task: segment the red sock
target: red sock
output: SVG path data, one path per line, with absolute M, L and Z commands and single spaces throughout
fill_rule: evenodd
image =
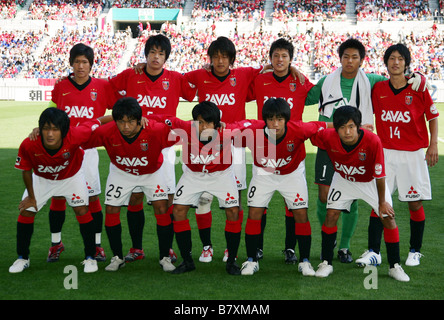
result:
M 311 235 L 311 226 L 309 221 L 305 222 L 307 223 L 295 223 L 295 235 L 299 235 L 306 236 Z
M 203 229 L 210 228 L 212 224 L 212 215 L 210 210 L 208 213 L 202 214 L 196 214 L 196 219 L 197 225 L 199 230 Z

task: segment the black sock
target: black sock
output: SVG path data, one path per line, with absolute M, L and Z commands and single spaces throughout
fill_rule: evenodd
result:
M 187 262 L 192 262 L 193 260 L 191 255 L 192 245 L 191 234 L 191 230 L 187 230 L 185 231 L 177 232 L 175 233 L 177 242 L 182 259 Z
M 164 257 L 168 257 L 169 255 L 169 250 L 172 246 L 172 244 L 174 233 L 173 229 L 173 225 L 172 223 L 169 225 L 165 226 L 161 226 L 157 224 L 156 227 L 158 239 L 159 249 L 159 260 L 160 260 Z
M 58 233 L 62 231 L 62 228 L 65 221 L 66 213 L 65 211 L 55 211 L 50 209 L 48 214 L 49 220 L 50 232 L 53 233 Z M 60 243 L 52 243 L 52 246 L 59 244 Z
M 410 220 L 410 250 L 414 249 L 416 252 L 420 252 L 420 250 L 422 246 L 423 237 L 425 224 L 425 220 L 421 221 L 415 221 L 411 219 Z
M 254 260 L 252 261 L 257 261 L 256 255 L 257 253 L 258 246 L 260 242 L 261 235 L 260 234 L 248 235 L 250 234 L 245 234 L 245 239 L 247 254 L 248 258 L 252 258 Z
M 17 225 L 17 254 L 23 258 L 23 259 L 27 259 L 29 258 L 30 250 L 30 243 L 34 228 L 34 223 L 24 223 L 18 222 Z
M 297 240 L 300 257 L 300 259 L 301 263 L 303 259 L 307 259 L 309 260 L 311 245 L 311 239 L 312 239 L 311 235 L 296 235 L 295 237 Z M 293 224 L 294 226 L 294 221 Z
M 375 253 L 379 254 L 380 252 L 381 241 L 383 232 L 383 225 L 379 217 L 376 217 L 370 216 L 370 219 L 368 229 L 368 248 L 373 250 Z
M 295 249 L 297 238 L 295 235 L 295 221 L 293 217 L 291 217 L 285 216 L 286 235 L 285 240 L 285 249 Z
M 211 240 L 211 227 L 208 228 L 200 229 L 199 230 L 199 236 L 204 247 L 205 246 L 210 246 L 212 245 Z
M 328 234 L 323 231 L 322 232 L 322 260 L 327 260 L 328 264 L 330 265 L 332 264 L 334 247 L 337 235 L 337 232 L 331 233 L 333 234 Z
M 117 256 L 121 259 L 123 259 L 122 241 L 121 239 L 122 227 L 120 223 L 119 224 L 109 227 L 111 226 L 105 226 L 105 229 L 110 243 L 110 247 L 113 253 L 113 256 Z
M 92 219 L 90 222 L 86 223 L 81 223 L 79 224 L 80 228 L 80 233 L 81 233 L 84 245 L 85 257 L 94 257 L 95 253 L 96 253 L 95 240 L 94 223 Z
M 393 268 L 395 264 L 400 262 L 399 243 L 400 242 L 388 243 L 386 242 L 387 253 L 387 257 L 390 268 Z
M 143 231 L 145 222 L 144 209 L 137 211 L 127 211 L 127 218 L 129 231 L 132 241 L 132 248 L 139 249 L 143 249 L 142 243 L 143 235 Z
M 232 264 L 235 260 L 238 253 L 238 250 L 240 242 L 240 237 L 241 233 L 239 232 L 236 233 L 225 231 L 225 236 L 227 245 L 228 255 L 229 253 L 227 262 Z
M 102 211 L 97 211 L 99 212 L 93 212 L 91 213 L 94 223 L 94 229 L 95 233 L 101 233 L 103 228 L 103 215 Z
M 262 215 L 261 224 L 261 232 L 257 241 L 257 248 L 264 250 L 263 249 L 264 234 L 265 230 L 267 218 L 267 215 L 265 214 Z

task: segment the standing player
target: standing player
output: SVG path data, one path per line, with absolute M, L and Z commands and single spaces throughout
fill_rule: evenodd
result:
M 26 189 L 19 207 L 20 213 L 17 224 L 17 252 L 19 257 L 9 269 L 10 273 L 18 273 L 29 267 L 30 243 L 34 228 L 34 221 L 36 214 L 52 196 L 64 197 L 75 213 L 80 226 L 80 232 L 83 239 L 85 251 L 84 272 L 88 273 L 97 271 L 97 261 L 92 258 L 96 252 L 94 241 L 94 230 L 93 219 L 88 208 L 88 191 L 82 165 L 84 152 L 79 146 L 88 140 L 94 127 L 100 124 L 99 119 L 83 123 L 76 127 L 70 127 L 70 120 L 66 112 L 53 108 L 47 108 L 41 114 L 39 120 L 39 131 L 42 137 L 33 141 L 28 138 L 24 140 L 20 146 L 15 167 L 23 171 L 23 179 Z
M 384 150 L 388 186 L 392 194 L 398 189 L 398 199 L 402 202 L 407 202 L 410 214 L 410 250 L 406 262 L 407 266 L 415 266 L 420 264 L 422 242 L 424 230 L 425 216 L 422 200 L 432 200 L 430 179 L 427 165 L 434 166 L 438 161 L 438 118 L 439 114 L 428 92 L 415 92 L 408 83 L 405 74 L 410 64 L 411 58 L 409 49 L 404 44 L 396 44 L 388 48 L 384 55 L 384 61 L 391 79 L 376 84 L 373 89 L 373 104 L 377 133 L 381 139 Z M 382 230 L 380 223 L 372 212 L 369 227 L 369 249 L 356 262 L 365 266 L 373 259 L 379 264 L 381 260 L 379 249 Z M 426 119 L 429 123 L 430 143 L 426 123 Z M 424 159 L 424 148 L 427 148 Z
M 197 87 L 199 102 L 208 101 L 212 102 L 219 108 L 221 115 L 221 121 L 226 122 L 240 121 L 246 118 L 245 104 L 247 100 L 248 88 L 254 79 L 264 68 L 254 68 L 250 67 L 236 68 L 232 68 L 236 58 L 236 49 L 232 41 L 225 37 L 221 36 L 212 42 L 207 50 L 207 54 L 211 64 L 211 71 L 209 72 L 205 69 L 201 69 L 189 72 L 185 74 L 186 79 L 191 83 Z M 208 193 L 204 193 L 199 201 L 198 207 L 196 211 L 196 219 L 203 248 L 199 261 L 204 262 L 212 262 L 213 251 L 211 239 L 211 231 L 212 217 L 211 210 L 212 196 Z M 245 149 L 240 147 L 233 147 L 233 167 L 238 189 L 238 197 L 241 199 L 241 191 L 247 188 L 246 179 Z M 239 215 L 242 223 L 243 212 L 240 199 L 239 202 Z M 224 262 L 227 257 L 225 251 Z
M 172 273 L 178 274 L 191 271 L 196 268 L 191 254 L 192 243 L 191 238 L 191 229 L 187 215 L 190 207 L 197 205 L 202 194 L 206 192 L 217 197 L 221 208 L 225 208 L 226 218 L 225 235 L 228 254 L 226 268 L 227 273 L 231 275 L 240 275 L 240 269 L 235 261 L 240 241 L 241 223 L 239 216 L 239 201 L 237 188 L 232 165 L 231 143 L 232 139 L 231 131 L 222 129 L 219 133 L 220 123 L 220 111 L 214 103 L 207 101 L 203 101 L 195 106 L 192 111 L 193 121 L 183 121 L 174 117 L 161 116 L 161 118 L 171 125 L 175 132 L 181 136 L 183 148 L 183 173 L 177 185 L 177 190 L 175 195 L 173 212 L 174 218 L 174 229 L 177 241 L 183 261 Z
M 289 105 L 291 110 L 290 120 L 295 121 L 302 121 L 302 116 L 304 108 L 305 100 L 309 91 L 314 85 L 304 76 L 304 84 L 297 78 L 291 77 L 291 63 L 293 59 L 294 47 L 291 42 L 283 38 L 280 38 L 272 43 L 269 52 L 269 57 L 274 72 L 259 74 L 255 79 L 249 93 L 249 99 L 256 99 L 258 119 L 262 119 L 262 109 L 264 104 L 269 98 L 278 97 L 285 99 Z M 294 220 L 292 211 L 285 207 L 285 224 L 286 228 L 285 247 L 284 254 L 286 263 L 297 263 L 297 259 L 294 251 L 296 243 L 294 224 Z M 262 217 L 262 228 L 258 250 L 258 257 L 263 257 L 263 235 L 266 223 L 266 213 Z M 305 145 L 299 146 L 305 150 Z
M 66 112 L 70 118 L 72 126 L 76 126 L 86 121 L 98 118 L 104 115 L 107 109 L 111 109 L 116 99 L 115 95 L 112 94 L 112 89 L 107 81 L 90 77 L 90 73 L 94 62 L 94 52 L 92 48 L 82 43 L 78 43 L 71 48 L 69 59 L 70 64 L 73 69 L 73 73 L 56 84 L 52 92 L 52 97 L 50 105 Z M 96 255 L 95 253 L 94 258 L 99 261 L 103 261 L 107 258 L 101 245 L 101 236 L 103 221 L 103 215 L 99 197 L 101 190 L 100 179 L 98 167 L 99 157 L 96 149 L 85 150 L 83 166 L 86 180 L 88 185 L 89 199 L 89 209 L 93 218 L 95 231 Z M 53 197 L 51 202 L 49 216 L 52 246 L 49 250 L 47 262 L 54 262 L 59 260 L 60 253 L 65 249 L 61 239 L 61 233 L 65 218 L 65 213 L 66 207 L 64 198 Z
M 168 199 L 163 171 L 161 168 L 163 160 L 162 149 L 175 143 L 168 141 L 170 130 L 165 124 L 151 122 L 143 129 L 141 124 L 142 112 L 136 99 L 131 97 L 125 97 L 118 100 L 113 108 L 112 114 L 114 121 L 96 130 L 84 148 L 104 146 L 110 158 L 110 170 L 107 180 L 105 205 L 106 205 L 105 227 L 110 242 L 110 246 L 114 256 L 105 270 L 110 271 L 116 271 L 125 265 L 122 248 L 120 214 L 121 206 L 127 206 L 133 191 L 137 186 L 143 191 L 153 207 L 157 223 L 157 232 L 159 243 L 159 262 L 164 271 L 170 271 L 174 270 L 169 254 L 173 239 L 173 228 L 171 218 L 167 211 Z
M 399 248 L 399 232 L 395 220 L 391 197 L 385 178 L 384 156 L 381 142 L 378 136 L 370 131 L 360 129 L 361 121 L 361 112 L 357 108 L 350 106 L 343 106 L 337 109 L 333 117 L 334 129 L 322 130 L 311 138 L 312 143 L 327 152 L 334 166 L 335 170 L 328 196 L 327 214 L 322 226 L 322 263 L 320 263 L 315 275 L 319 277 L 328 277 L 333 271 L 332 261 L 337 232 L 337 221 L 342 211 L 349 211 L 354 200 L 361 199 L 368 203 L 381 220 L 384 228 L 384 237 L 386 244 L 388 260 L 390 265 L 389 275 L 399 281 L 409 281 L 409 278 L 400 265 Z
M 365 47 L 359 40 L 351 38 L 342 43 L 338 49 L 341 67 L 332 73 L 320 79 L 310 91 L 306 100 L 306 105 L 319 104 L 319 120 L 331 122 L 335 111 L 339 106 L 350 105 L 359 109 L 362 114 L 362 126 L 367 129 L 373 130 L 373 114 L 371 100 L 371 91 L 375 83 L 387 80 L 382 76 L 364 72 L 361 68 L 366 55 Z M 318 149 L 315 166 L 315 182 L 318 186 L 317 214 L 320 225 L 325 221 L 327 198 L 334 170 L 333 166 L 325 150 Z M 358 214 L 358 204 L 354 201 L 348 214 L 342 214 L 342 234 L 338 252 L 338 258 L 343 263 L 351 263 L 353 259 L 350 250 L 350 242 L 357 224 Z M 416 91 L 424 91 L 427 86 L 425 78 L 416 72 L 408 81 Z
M 257 249 L 259 244 L 261 232 L 261 222 L 264 211 L 267 207 L 275 191 L 279 192 L 284 198 L 286 205 L 292 213 L 294 234 L 298 242 L 300 257 L 299 270 L 305 276 L 314 276 L 315 273 L 309 261 L 311 245 L 311 228 L 307 213 L 308 203 L 308 192 L 305 174 L 305 167 L 304 163 L 306 154 L 303 142 L 318 131 L 326 128 L 327 124 L 323 122 L 304 123 L 300 121 L 291 121 L 291 112 L 289 104 L 282 98 L 269 98 L 263 106 L 261 117 L 265 120 L 246 120 L 236 124 L 227 124 L 227 128 L 237 128 L 243 130 L 248 129 L 253 139 L 247 139 L 247 146 L 252 150 L 254 162 L 253 171 L 253 177 L 249 185 L 248 196 L 249 213 L 246 226 L 245 237 L 248 259 L 242 266 L 241 275 L 251 275 L 260 269 L 257 259 Z
M 306 103 L 308 105 L 319 103 L 319 120 L 322 121 L 332 122 L 333 116 L 336 109 L 344 105 L 350 105 L 359 109 L 362 114 L 362 125 L 373 131 L 373 117 L 371 101 L 371 89 L 376 82 L 386 80 L 383 76 L 365 73 L 361 68 L 365 58 L 366 52 L 364 45 L 358 40 L 351 38 L 342 43 L 339 47 L 338 51 L 341 64 L 341 67 L 332 73 L 320 79 L 316 85 L 309 92 Z M 315 166 L 315 183 L 318 184 L 318 191 L 317 210 L 318 220 L 321 225 L 325 219 L 326 213 L 327 197 L 334 172 L 334 168 L 330 159 L 326 151 L 318 147 Z M 339 244 L 338 257 L 342 263 L 349 263 L 353 261 L 352 254 L 349 249 L 350 247 L 350 241 L 356 228 L 358 216 L 358 204 L 356 200 L 352 205 L 348 213 L 342 215 L 342 236 Z
M 142 116 L 145 117 L 151 114 L 159 115 L 160 114 L 175 116 L 180 97 L 190 101 L 194 99 L 196 91 L 180 73 L 165 69 L 164 66 L 171 52 L 171 44 L 169 39 L 162 34 L 158 34 L 147 39 L 145 47 L 146 66 L 141 73 L 129 68 L 109 80 L 115 91 L 125 91 L 127 97 L 132 97 L 136 98 L 142 110 Z M 137 188 L 130 201 L 127 214 L 129 229 L 132 240 L 132 247 L 125 260 L 129 262 L 145 258 L 142 245 L 142 237 L 145 220 L 143 208 L 143 194 Z M 169 211 L 172 212 L 172 200 L 175 190 L 176 183 L 175 172 L 175 153 L 174 148 L 165 148 L 163 152 L 165 159 L 163 164 L 167 182 L 167 192 L 169 196 Z

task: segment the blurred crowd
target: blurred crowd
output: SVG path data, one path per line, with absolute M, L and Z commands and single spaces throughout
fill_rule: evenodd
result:
M 236 29 L 230 37 L 236 45 L 237 51 L 235 67 L 263 65 L 269 63 L 268 51 L 272 42 L 280 37 L 287 37 L 295 45 L 294 64 L 298 69 L 308 65 L 315 78 L 331 73 L 340 65 L 337 50 L 339 44 L 349 37 L 357 38 L 363 42 L 368 50 L 364 66 L 366 71 L 386 75 L 386 69 L 383 63 L 382 55 L 389 45 L 401 41 L 409 47 L 413 55 L 412 59 L 411 70 L 423 72 L 431 79 L 444 79 L 444 34 L 433 28 L 424 33 L 406 33 L 402 30 L 395 36 L 381 31 L 361 32 L 350 34 L 326 31 L 322 24 L 322 30 L 305 32 L 296 31 L 277 34 L 266 32 L 238 33 Z M 92 75 L 102 78 L 114 75 L 127 46 L 131 34 L 127 32 L 98 32 L 96 25 L 78 30 L 68 31 L 65 27 L 57 32 L 55 36 L 50 38 L 45 32 L 12 32 L 0 31 L 0 76 L 4 78 L 15 77 L 20 71 L 25 78 L 58 78 L 69 73 L 70 69 L 68 58 L 69 49 L 76 43 L 82 42 L 93 47 L 95 51 L 95 62 Z M 100 1 L 84 0 L 34 0 L 27 13 L 28 19 L 79 19 L 86 20 L 95 18 L 103 6 L 128 7 L 132 6 L 183 7 L 185 0 L 104 0 Z M 171 38 L 172 52 L 167 63 L 167 68 L 184 73 L 202 67 L 207 60 L 206 51 L 209 45 L 216 37 L 212 26 L 207 30 L 201 31 L 165 23 L 160 30 Z M 342 20 L 345 14 L 346 0 L 335 1 L 327 0 L 293 0 L 289 1 L 275 0 L 273 19 L 288 21 L 311 21 Z M 195 20 L 231 21 L 263 19 L 265 0 L 218 1 L 196 0 L 193 15 Z M 414 20 L 423 19 L 429 14 L 428 1 L 356 0 L 357 19 L 400 20 Z M 149 28 L 139 34 L 137 46 L 130 58 L 128 67 L 144 61 L 144 44 L 148 36 L 156 32 Z M 24 6 L 25 0 L 10 1 L 0 0 L 2 19 L 9 19 L 14 16 L 18 6 Z M 47 43 L 42 53 L 36 57 L 35 50 L 45 38 Z M 444 0 L 439 0 L 440 5 L 444 7 Z

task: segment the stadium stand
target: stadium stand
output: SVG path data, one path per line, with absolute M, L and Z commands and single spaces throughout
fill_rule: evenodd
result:
M 382 54 L 390 44 L 400 41 L 407 44 L 413 54 L 411 71 L 421 71 L 431 80 L 444 80 L 444 32 L 442 16 L 444 9 L 444 0 L 416 1 L 369 0 L 343 1 L 317 0 L 242 0 L 231 2 L 223 0 L 210 1 L 206 0 L 104 0 L 100 1 L 84 0 L 22 0 L 12 1 L 0 0 L 0 78 L 5 79 L 55 79 L 69 73 L 68 50 L 74 43 L 83 42 L 94 47 L 96 59 L 93 73 L 94 77 L 108 77 L 144 60 L 143 52 L 145 39 L 153 33 L 163 32 L 172 39 L 172 52 L 167 64 L 168 69 L 187 72 L 201 67 L 207 61 L 206 48 L 219 35 L 229 36 L 238 48 L 235 67 L 263 65 L 269 62 L 268 50 L 272 42 L 282 36 L 289 38 L 295 46 L 294 64 L 314 81 L 336 69 L 339 65 L 336 49 L 340 42 L 349 37 L 359 38 L 366 46 L 368 53 L 365 63 L 366 71 L 385 75 L 385 67 L 382 61 Z M 99 23 L 112 9 L 125 8 L 176 8 L 182 9 L 191 6 L 190 19 L 184 18 L 157 24 L 162 26 L 153 28 L 145 22 L 147 28 L 132 38 L 129 29 L 119 31 L 115 25 Z M 350 8 L 355 9 L 354 20 L 349 17 Z

